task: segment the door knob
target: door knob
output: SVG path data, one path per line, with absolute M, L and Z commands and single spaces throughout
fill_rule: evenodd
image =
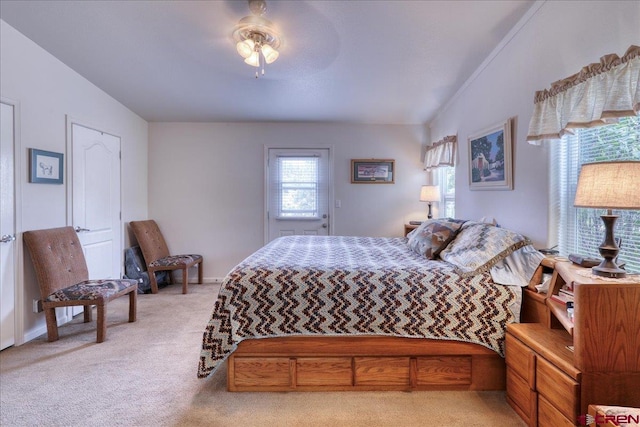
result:
M 2 235 L 2 236 L 0 239 L 0 243 L 6 243 L 14 241 L 16 239 L 15 235 Z
M 90 231 L 90 230 L 86 228 L 82 228 L 78 226 L 77 226 L 73 229 L 77 232 L 79 232 Z
M 325 222 L 323 225 L 322 223 L 322 228 L 325 228 L 325 230 L 328 226 Z

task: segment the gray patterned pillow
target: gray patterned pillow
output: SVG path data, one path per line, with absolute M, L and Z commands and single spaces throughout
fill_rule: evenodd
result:
M 460 228 L 465 221 L 448 218 L 444 219 L 436 219 L 423 222 L 420 226 L 409 234 L 407 243 L 410 248 L 419 255 L 424 256 L 429 259 L 435 259 L 438 255 L 455 237 Z
M 456 266 L 463 278 L 489 270 L 495 264 L 509 255 L 516 250 L 531 243 L 528 238 L 512 231 L 489 224 L 470 221 L 464 224 L 457 236 L 439 255 L 443 260 Z

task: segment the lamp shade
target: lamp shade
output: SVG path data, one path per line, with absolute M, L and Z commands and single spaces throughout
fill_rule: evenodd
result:
M 278 51 L 268 44 L 263 44 L 261 49 L 265 59 L 265 63 L 269 64 L 273 63 L 278 57 L 279 56 L 279 52 Z
M 237 43 L 236 48 L 238 53 L 245 59 L 251 56 L 254 51 L 255 44 L 254 41 L 250 39 L 245 39 L 247 40 L 240 41 Z
M 244 60 L 244 62 L 251 66 L 258 67 L 260 66 L 259 52 L 255 51 L 252 54 Z
M 575 207 L 614 209 L 640 209 L 640 161 L 614 161 L 612 162 L 604 162 L 583 164 L 579 176 L 574 203 Z
M 435 202 L 440 201 L 440 192 L 438 186 L 429 185 L 425 185 L 421 187 L 420 197 L 420 201 L 425 202 Z

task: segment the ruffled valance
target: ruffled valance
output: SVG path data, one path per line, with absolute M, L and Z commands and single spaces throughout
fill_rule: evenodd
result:
M 582 128 L 598 126 L 613 122 L 618 118 L 637 115 L 640 110 L 640 47 L 632 44 L 623 57 L 613 54 L 603 56 L 599 63 L 594 63 L 585 67 L 578 73 L 552 84 L 550 89 L 536 92 L 534 101 L 535 105 L 526 141 L 539 146 L 542 140 L 558 140 L 572 128 Z
M 453 135 L 444 137 L 443 139 L 433 144 L 427 150 L 425 154 L 424 170 L 430 171 L 432 168 L 436 168 L 440 166 L 455 166 L 455 153 L 457 141 L 457 136 Z

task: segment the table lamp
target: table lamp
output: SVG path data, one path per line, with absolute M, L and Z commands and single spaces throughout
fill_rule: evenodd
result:
M 626 276 L 626 272 L 615 264 L 615 260 L 620 250 L 614 238 L 614 226 L 618 216 L 612 214 L 612 209 L 640 209 L 640 161 L 614 161 L 583 164 L 579 177 L 574 202 L 574 206 L 578 207 L 607 209 L 607 214 L 601 216 L 605 226 L 605 239 L 599 247 L 599 251 L 604 260 L 592 270 L 593 274 L 600 276 L 612 278 L 621 278 Z
M 432 219 L 432 202 L 440 201 L 440 192 L 438 186 L 430 185 L 425 185 L 421 187 L 420 197 L 420 201 L 424 202 L 428 202 L 428 219 Z

